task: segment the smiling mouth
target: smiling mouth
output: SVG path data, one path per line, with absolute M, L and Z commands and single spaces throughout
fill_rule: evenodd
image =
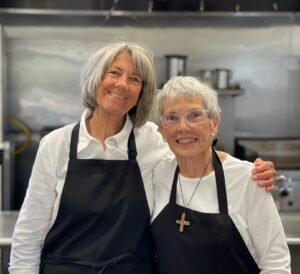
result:
M 126 99 L 127 101 L 128 97 L 122 95 L 114 91 L 108 91 L 109 96 L 110 95 L 118 98 L 125 101 Z
M 182 138 L 176 139 L 176 142 L 180 144 L 186 144 L 194 142 L 198 139 L 196 138 L 189 137 L 187 138 Z

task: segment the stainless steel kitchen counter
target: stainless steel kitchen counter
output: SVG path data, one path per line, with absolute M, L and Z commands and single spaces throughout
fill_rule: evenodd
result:
M 280 216 L 283 224 L 286 236 L 287 243 L 291 245 L 300 245 L 300 212 L 280 212 Z M 18 211 L 0 211 L 0 247 L 10 247 L 13 230 L 18 217 L 19 213 Z
M 0 252 L 1 258 L 0 273 L 5 274 L 9 273 L 8 272 L 8 265 L 9 261 L 10 249 L 14 227 L 18 217 L 19 213 L 18 211 L 0 211 Z
M 300 245 L 300 212 L 280 212 L 281 219 L 283 224 L 286 236 L 287 243 L 290 245 Z M 0 211 L 0 247 L 10 247 L 13 230 L 18 217 L 19 211 Z
M 280 215 L 281 219 L 284 229 L 286 237 L 287 243 L 290 245 L 300 245 L 300 212 L 296 211 L 298 212 L 280 212 Z
M 300 245 L 300 237 L 292 237 L 286 236 L 286 240 L 289 246 L 290 245 Z
M 0 247 L 10 247 L 13 230 L 18 217 L 19 213 L 18 211 L 0 211 Z

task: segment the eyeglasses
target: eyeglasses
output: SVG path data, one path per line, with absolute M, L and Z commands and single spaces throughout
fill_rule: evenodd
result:
M 207 117 L 209 118 L 210 111 L 206 109 L 201 109 L 197 110 L 192 110 L 187 112 L 182 115 L 180 115 L 175 113 L 171 113 L 160 117 L 161 122 L 163 127 L 167 129 L 173 129 L 178 127 L 182 118 L 184 118 L 186 124 L 190 126 L 196 125 L 197 124 L 201 122 Z

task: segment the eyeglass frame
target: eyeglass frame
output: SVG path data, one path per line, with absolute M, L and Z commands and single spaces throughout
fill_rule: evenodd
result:
M 165 122 L 164 121 L 164 116 L 160 116 L 160 122 L 163 128 L 166 129 L 175 129 L 179 127 L 180 122 L 183 117 L 185 122 L 188 126 L 195 125 L 196 125 L 200 123 L 204 120 L 205 117 L 204 116 L 198 121 L 192 122 L 187 120 L 187 115 L 193 112 L 199 111 L 203 114 L 206 113 L 208 114 L 208 118 L 210 121 L 211 117 L 211 111 L 210 111 L 207 109 L 194 109 L 184 113 L 183 115 L 180 115 L 176 113 L 170 113 L 167 115 L 173 115 L 181 119 L 178 119 L 174 125 L 175 126 L 166 126 Z

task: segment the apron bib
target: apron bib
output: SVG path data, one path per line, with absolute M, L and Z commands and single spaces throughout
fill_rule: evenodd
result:
M 90 274 L 94 273 L 117 274 L 152 274 L 152 259 L 153 253 L 149 223 L 150 216 L 148 204 L 140 171 L 136 158 L 136 149 L 133 128 L 128 139 L 128 160 L 111 160 L 77 159 L 77 148 L 80 124 L 78 123 L 72 131 L 68 169 L 62 194 L 57 217 L 44 242 L 41 259 L 40 273 L 47 274 Z
M 215 171 L 219 209 L 220 213 L 202 213 L 176 204 L 177 183 L 179 170 L 178 165 L 175 172 L 169 202 L 166 206 L 152 223 L 152 233 L 154 238 L 156 253 L 156 266 L 157 274 L 169 274 L 173 273 L 188 274 L 255 274 L 259 273 L 258 267 L 251 255 L 239 232 L 228 214 L 227 199 L 224 175 L 222 165 L 215 151 L 213 149 L 213 163 Z M 181 219 L 181 214 L 185 210 L 186 214 L 186 220 L 190 222 L 190 226 L 185 226 L 183 232 L 179 232 L 179 226 L 175 221 Z

